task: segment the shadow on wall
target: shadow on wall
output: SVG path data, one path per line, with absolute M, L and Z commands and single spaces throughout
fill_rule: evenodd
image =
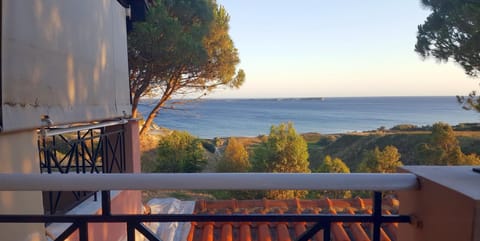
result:
M 4 97 L 3 107 L 5 115 L 4 125 L 5 131 L 40 127 L 40 116 L 47 115 L 57 124 L 62 124 L 116 118 L 130 112 L 126 35 L 125 10 L 116 0 L 64 0 L 60 1 L 48 0 L 19 1 L 3 0 L 3 7 L 5 32 L 4 53 L 5 64 L 3 89 Z

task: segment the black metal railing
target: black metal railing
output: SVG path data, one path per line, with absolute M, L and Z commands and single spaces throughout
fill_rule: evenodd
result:
M 39 135 L 38 142 L 38 147 L 41 173 L 47 174 L 58 173 L 66 174 L 71 173 L 122 173 L 126 171 L 125 145 L 124 129 L 122 125 L 114 127 L 105 127 L 81 129 L 71 132 L 65 131 L 50 135 L 44 132 Z M 96 197 L 94 191 L 63 191 L 59 192 L 48 191 L 43 193 L 43 199 L 45 212 L 49 214 L 64 213 L 76 206 L 80 203 L 93 195 Z
M 122 223 L 126 224 L 127 241 L 134 241 L 136 231 L 141 232 L 149 241 L 159 241 L 159 238 L 142 224 L 146 222 L 302 222 L 315 223 L 309 229 L 299 236 L 297 240 L 305 241 L 311 239 L 318 231 L 323 230 L 323 241 L 331 240 L 331 225 L 338 222 L 349 223 L 359 222 L 372 224 L 372 241 L 380 241 L 381 223 L 411 223 L 411 217 L 407 215 L 382 215 L 382 191 L 397 190 L 409 190 L 418 188 L 418 180 L 414 174 L 368 174 L 364 173 L 346 174 L 326 174 L 314 173 L 310 174 L 288 173 L 195 173 L 161 174 L 127 174 L 62 175 L 20 174 L 0 174 L 0 191 L 35 191 L 42 190 L 59 191 L 80 189 L 91 190 L 102 190 L 102 213 L 90 215 L 10 215 L 6 214 L 0 215 L 0 223 L 70 223 L 69 227 L 61 234 L 56 237 L 55 241 L 65 240 L 78 230 L 79 241 L 88 241 L 89 224 L 96 223 Z M 223 190 L 227 189 L 231 190 L 250 189 L 260 190 L 279 189 L 314 190 L 333 190 L 338 189 L 361 190 L 374 190 L 372 214 L 216 214 L 111 214 L 110 192 L 105 190 L 159 190 L 161 189 L 212 190 L 218 189 Z
M 318 231 L 323 230 L 323 241 L 331 240 L 331 224 L 339 222 L 348 223 L 360 222 L 365 223 L 373 223 L 372 241 L 380 241 L 381 223 L 407 223 L 411 222 L 410 216 L 404 215 L 383 215 L 381 210 L 382 206 L 382 192 L 374 192 L 374 203 L 372 215 L 326 214 L 230 214 L 226 215 L 184 214 L 155 214 L 147 215 L 143 214 L 129 215 L 112 215 L 110 212 L 110 201 L 102 201 L 102 214 L 98 215 L 0 215 L 0 223 L 72 223 L 63 233 L 56 237 L 55 241 L 60 241 L 65 240 L 78 229 L 79 241 L 88 241 L 88 224 L 95 223 L 126 223 L 127 241 L 135 241 L 135 231 L 140 232 L 147 239 L 151 241 L 160 241 L 160 239 L 142 224 L 145 222 L 307 222 L 315 224 L 298 237 L 296 240 L 301 241 L 306 241 L 312 238 Z M 109 200 L 107 191 L 101 193 L 104 200 Z

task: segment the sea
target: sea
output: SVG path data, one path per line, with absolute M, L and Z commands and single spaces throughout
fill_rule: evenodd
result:
M 401 124 L 411 124 L 419 126 L 431 125 L 437 122 L 443 122 L 453 125 L 464 123 L 476 123 L 480 121 L 480 113 L 462 109 L 454 96 L 444 97 L 366 97 L 310 98 L 282 98 L 260 99 L 205 99 L 174 106 L 170 108 L 161 110 L 155 120 L 156 125 L 170 129 L 184 130 L 200 138 L 206 138 L 240 136 L 249 137 L 268 134 L 271 126 L 286 122 L 292 122 L 298 133 L 314 132 L 324 134 L 356 132 L 375 130 L 381 127 L 389 128 Z M 138 107 L 140 111 L 145 117 L 152 108 L 152 100 L 143 100 Z M 171 105 L 175 100 L 166 105 Z

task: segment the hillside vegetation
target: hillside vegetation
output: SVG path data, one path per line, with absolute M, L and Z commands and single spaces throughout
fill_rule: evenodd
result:
M 310 167 L 313 170 L 319 167 L 327 155 L 335 158 L 339 158 L 345 162 L 352 171 L 356 170 L 363 157 L 365 151 L 375 149 L 375 147 L 382 149 L 388 146 L 395 146 L 401 155 L 401 160 L 404 165 L 415 165 L 422 164 L 421 160 L 416 160 L 416 152 L 420 144 L 428 142 L 431 134 L 431 130 L 427 128 L 420 128 L 410 125 L 401 125 L 388 130 L 362 132 L 339 134 L 331 134 L 325 135 L 318 133 L 307 133 L 301 134 L 307 143 L 309 155 Z M 480 154 L 480 131 L 476 125 L 470 124 L 462 124 L 457 126 L 453 126 L 455 136 L 463 153 L 467 154 Z M 208 160 L 208 164 L 204 171 L 207 172 L 214 172 L 218 161 L 218 156 L 223 153 L 228 142 L 228 138 L 203 139 L 202 141 Z M 149 161 L 156 159 L 159 140 L 161 136 L 151 135 L 142 142 L 142 161 Z M 259 136 L 257 137 L 235 137 L 239 142 L 246 147 L 247 151 L 251 154 L 254 148 L 261 143 L 265 136 Z M 214 155 L 215 150 L 218 152 Z
M 416 165 L 423 164 L 421 160 L 416 160 L 416 154 L 419 146 L 430 141 L 431 131 L 419 130 L 410 130 L 406 131 L 393 131 L 371 132 L 354 133 L 335 135 L 324 135 L 309 133 L 304 135 L 309 147 L 310 163 L 312 167 L 316 167 L 321 164 L 322 160 L 328 155 L 342 159 L 352 170 L 356 170 L 366 150 L 371 150 L 377 147 L 382 149 L 388 146 L 395 146 L 401 155 L 401 160 L 404 165 Z M 454 129 L 454 133 L 461 149 L 464 154 L 480 154 L 480 131 L 463 130 L 459 131 Z
M 398 166 L 405 165 L 480 165 L 480 131 L 474 126 L 452 126 L 442 123 L 437 123 L 430 127 L 419 128 L 411 125 L 403 125 L 387 130 L 383 128 L 373 131 L 324 135 L 317 133 L 296 134 L 292 124 L 288 123 L 272 127 L 270 134 L 254 137 L 239 137 L 204 139 L 199 139 L 184 132 L 175 131 L 158 135 L 150 135 L 141 139 L 142 159 L 142 168 L 144 172 L 303 172 L 336 172 L 340 173 L 359 172 L 395 172 Z M 273 190 L 270 194 L 250 191 L 227 191 L 180 193 L 176 190 L 144 194 L 148 196 L 171 195 L 192 197 L 207 194 L 213 198 L 226 199 L 230 198 L 245 199 L 269 196 L 270 198 L 315 197 L 349 197 L 354 194 L 350 192 L 296 192 Z

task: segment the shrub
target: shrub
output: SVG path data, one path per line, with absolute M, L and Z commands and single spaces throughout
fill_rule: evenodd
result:
M 217 166 L 217 172 L 247 172 L 250 167 L 249 156 L 247 151 L 244 146 L 238 140 L 234 138 L 230 138 L 224 152 L 223 158 L 219 162 Z
M 411 124 L 401 124 L 397 125 L 391 128 L 391 130 L 402 131 L 410 131 L 417 130 L 418 128 L 418 126 Z
M 254 149 L 254 155 L 253 170 L 261 172 L 275 172 L 280 173 L 284 172 L 289 173 L 310 173 L 308 157 L 307 143 L 305 141 L 302 136 L 296 133 L 292 123 L 283 123 L 278 126 L 272 126 L 268 137 Z M 296 197 L 304 197 L 308 191 L 281 190 L 273 190 L 266 193 L 268 198 L 281 199 L 290 199 Z
M 202 140 L 202 143 L 201 141 L 203 148 L 204 148 L 208 151 L 213 154 L 214 153 L 216 152 L 216 147 L 211 141 L 207 140 Z
M 166 136 L 161 139 L 157 150 L 158 152 L 158 157 L 153 164 L 153 171 L 156 172 L 201 172 L 207 163 L 202 145 L 201 140 L 191 135 L 187 132 L 181 131 L 173 131 L 170 135 Z
M 394 173 L 399 166 L 403 166 L 400 160 L 400 154 L 395 146 L 386 146 L 382 151 L 377 147 L 373 150 L 367 151 L 364 153 L 364 157 L 359 165 L 359 171 L 362 172 L 387 173 Z

